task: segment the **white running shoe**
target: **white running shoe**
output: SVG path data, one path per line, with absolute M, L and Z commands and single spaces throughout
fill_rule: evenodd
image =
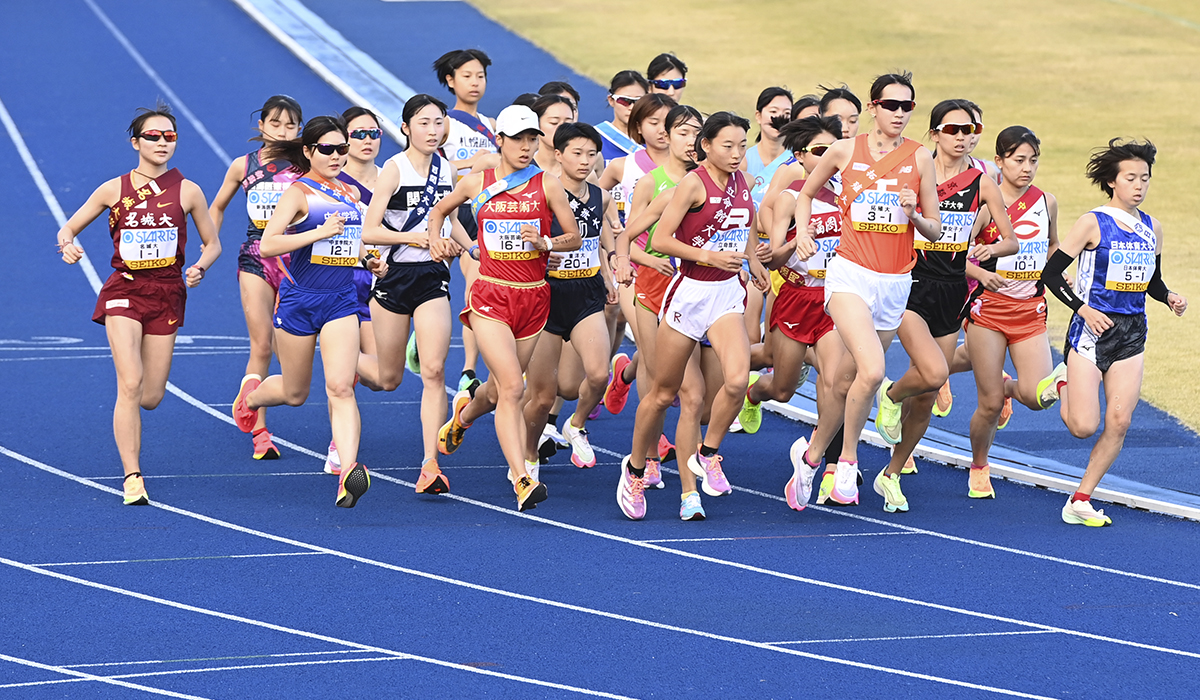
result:
M 834 487 L 830 495 L 832 500 L 842 505 L 859 504 L 859 491 L 858 486 L 861 482 L 861 476 L 857 464 L 853 464 L 839 460 L 835 470 Z
M 551 423 L 547 423 L 542 433 L 543 439 L 547 438 L 553 441 L 557 447 L 563 449 L 567 448 L 571 445 L 564 436 L 560 433 L 555 425 Z
M 596 460 L 594 452 L 590 445 L 587 428 L 577 428 L 573 425 L 574 413 L 567 419 L 563 429 L 563 436 L 570 445 L 572 451 L 571 462 L 580 468 L 589 468 L 595 466 Z
M 802 437 L 793 443 L 790 449 L 790 458 L 793 468 L 793 476 L 785 486 L 784 494 L 789 507 L 797 511 L 803 511 L 811 497 L 812 488 L 817 469 L 809 465 L 805 459 L 805 454 L 808 449 L 808 441 Z
M 340 457 L 337 451 L 336 446 L 332 440 L 328 449 L 327 458 L 324 467 L 324 473 L 335 475 L 340 475 L 341 471 Z
M 1062 510 L 1062 518 L 1065 523 L 1084 525 L 1090 527 L 1101 527 L 1111 525 L 1113 521 L 1104 514 L 1103 510 L 1095 510 L 1090 501 L 1074 501 L 1069 497 Z

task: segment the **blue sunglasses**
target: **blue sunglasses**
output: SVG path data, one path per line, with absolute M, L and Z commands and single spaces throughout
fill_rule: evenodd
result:
M 653 87 L 663 90 L 672 89 L 681 89 L 685 87 L 687 83 L 686 78 L 669 80 L 655 79 L 649 81 Z

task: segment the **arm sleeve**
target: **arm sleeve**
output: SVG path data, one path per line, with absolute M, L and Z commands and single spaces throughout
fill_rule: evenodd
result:
M 1162 278 L 1161 271 L 1161 254 L 1156 255 L 1156 267 L 1148 286 L 1147 293 L 1150 297 L 1162 303 L 1167 304 L 1168 295 L 1171 293 Z
M 1070 308 L 1075 313 L 1085 304 L 1074 292 L 1064 277 L 1065 270 L 1075 259 L 1061 250 L 1057 250 L 1047 262 L 1041 276 L 1041 281 L 1052 294 Z

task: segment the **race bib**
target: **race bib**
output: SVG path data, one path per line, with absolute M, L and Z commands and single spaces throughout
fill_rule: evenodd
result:
M 749 227 L 739 227 L 719 231 L 713 234 L 704 247 L 706 249 L 718 252 L 744 252 L 749 238 Z
M 600 266 L 599 256 L 600 242 L 598 237 L 582 238 L 582 244 L 580 248 L 563 254 L 563 258 L 558 268 L 548 272 L 550 277 L 561 279 L 570 279 L 589 278 L 598 273 Z
M 318 241 L 312 244 L 310 261 L 314 264 L 343 267 L 352 267 L 359 264 L 359 250 L 361 242 L 362 226 L 346 224 L 341 235 Z
M 997 262 L 997 274 L 1006 279 L 1022 281 L 1039 280 L 1048 255 L 1048 240 L 1021 240 L 1018 254 L 1000 258 Z
M 850 216 L 855 231 L 891 234 L 901 234 L 907 232 L 909 225 L 909 219 L 899 203 L 899 193 L 873 189 L 864 191 L 851 203 Z
M 927 251 L 958 253 L 968 251 L 970 244 L 970 238 L 978 212 L 953 212 L 941 211 L 941 238 L 937 241 L 930 241 L 919 236 L 914 238 L 914 248 Z
M 1109 251 L 1105 289 L 1124 292 L 1145 292 L 1155 268 L 1155 254 L 1153 249 L 1148 250 L 1142 249 L 1124 250 L 1116 248 L 1117 242 L 1113 242 L 1114 248 Z
M 534 248 L 533 244 L 522 240 L 521 227 L 528 224 L 541 232 L 539 219 L 525 220 L 505 220 L 485 219 L 480 224 L 480 230 L 488 256 L 495 260 L 530 260 L 538 257 L 542 254 Z
M 169 266 L 175 262 L 178 242 L 178 227 L 143 229 L 121 229 L 119 248 L 119 253 L 126 266 L 131 270 L 155 269 Z
M 284 191 L 290 186 L 290 182 L 279 182 L 263 181 L 254 185 L 246 194 L 248 215 L 253 225 L 260 230 L 264 230 Z

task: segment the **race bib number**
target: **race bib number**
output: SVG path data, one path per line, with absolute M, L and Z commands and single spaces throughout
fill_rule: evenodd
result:
M 749 228 L 733 228 L 715 232 L 704 247 L 709 250 L 720 252 L 744 252 L 749 236 Z
M 280 199 L 290 183 L 264 181 L 256 184 L 246 193 L 248 215 L 253 225 L 260 230 L 264 230 Z
M 921 237 L 914 237 L 914 248 L 929 251 L 954 253 L 965 252 L 970 248 L 970 237 L 978 212 L 953 212 L 941 211 L 941 236 L 938 241 L 929 241 Z
M 521 229 L 524 225 L 532 226 L 540 232 L 540 220 L 506 220 L 484 219 L 480 227 L 487 253 L 490 258 L 496 260 L 529 260 L 538 258 L 541 253 L 534 248 L 533 244 L 522 240 Z
M 1126 292 L 1146 292 L 1155 267 L 1155 255 L 1153 250 L 1122 250 L 1114 248 L 1109 253 L 1105 287 L 1110 290 Z
M 1019 250 L 1017 254 L 1000 258 L 997 262 L 996 272 L 1005 279 L 1021 281 L 1039 280 L 1048 255 L 1048 240 L 1042 240 L 1021 240 Z
M 362 230 L 361 225 L 354 225 L 346 224 L 341 235 L 318 241 L 312 244 L 310 261 L 314 264 L 343 267 L 352 267 L 359 264 L 358 252 L 360 247 Z
M 123 229 L 120 234 L 119 253 L 126 266 L 131 270 L 155 269 L 169 266 L 175 262 L 178 242 L 178 227 L 143 229 Z
M 563 254 L 563 258 L 557 270 L 553 270 L 548 273 L 550 277 L 561 279 L 570 279 L 589 278 L 598 273 L 600 265 L 599 257 L 600 243 L 599 238 L 595 237 L 582 238 L 582 244 L 580 248 Z
M 909 219 L 899 203 L 899 194 L 880 190 L 864 190 L 851 204 L 850 218 L 855 231 L 891 234 L 901 234 L 907 232 L 909 225 Z

